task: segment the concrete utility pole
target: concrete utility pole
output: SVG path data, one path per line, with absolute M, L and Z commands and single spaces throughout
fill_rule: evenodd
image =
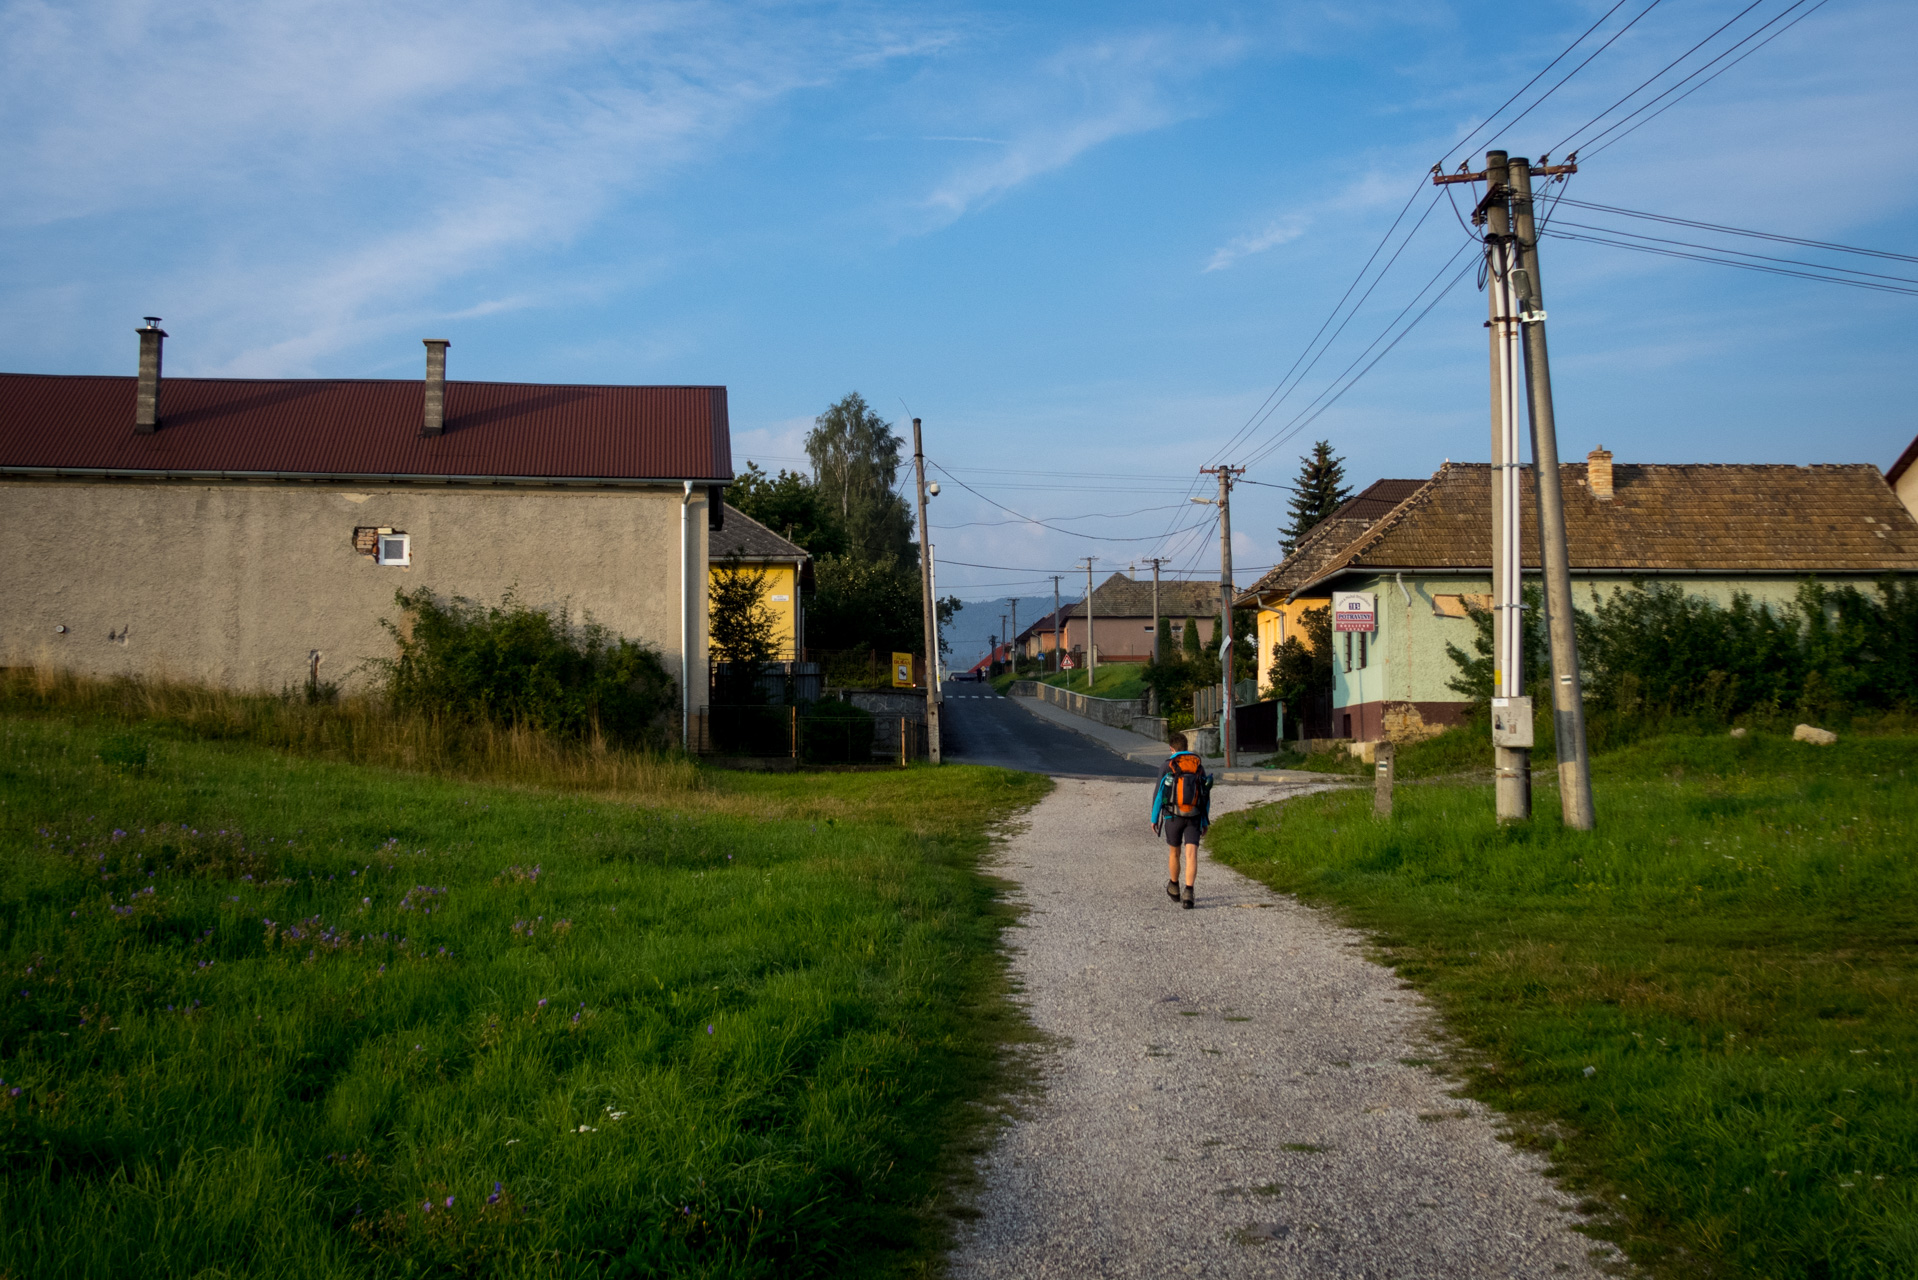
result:
M 1492 350 L 1492 426 L 1495 806 L 1499 822 L 1529 820 L 1532 815 L 1530 767 L 1530 707 L 1525 697 L 1520 496 L 1521 460 L 1518 422 L 1520 358 L 1516 308 L 1510 279 L 1517 260 L 1511 244 L 1506 184 L 1506 153 L 1492 150 L 1486 155 L 1487 194 L 1485 201 L 1488 311 Z
M 1152 594 L 1153 614 L 1151 655 L 1154 666 L 1162 661 L 1159 643 L 1160 621 L 1160 605 L 1159 594 L 1161 566 L 1164 562 L 1163 558 L 1152 558 L 1148 560 L 1153 570 L 1153 589 Z M 1155 716 L 1161 714 L 1158 702 L 1158 689 L 1154 687 L 1148 691 L 1148 713 Z
M 1017 598 L 1013 597 L 1008 600 L 1011 610 L 1011 618 L 1009 634 L 1014 648 L 1012 656 L 1013 672 L 1017 675 L 1017 663 L 1019 638 L 1020 634 L 1017 624 Z
M 1235 592 L 1232 567 L 1229 497 L 1233 477 L 1245 469 L 1222 466 L 1215 468 L 1201 468 L 1202 474 L 1215 474 L 1218 478 L 1221 539 L 1221 635 L 1214 638 L 1220 641 L 1223 687 L 1223 697 L 1220 714 L 1220 736 L 1226 767 L 1236 765 L 1236 728 L 1232 618 Z
M 922 576 L 922 614 L 927 676 L 926 713 L 930 762 L 936 765 L 942 762 L 940 738 L 938 686 L 938 640 L 935 603 L 933 594 L 932 555 L 927 518 L 927 488 L 924 472 L 921 420 L 915 416 L 913 420 L 914 461 L 917 493 L 917 508 Z
M 1473 223 L 1487 227 L 1488 296 L 1493 344 L 1494 511 L 1495 667 L 1493 718 L 1499 819 L 1530 818 L 1531 705 L 1523 695 L 1517 478 L 1518 468 L 1516 368 L 1522 363 L 1527 380 L 1548 630 L 1554 674 L 1553 693 L 1564 821 L 1569 828 L 1590 829 L 1594 822 L 1570 591 L 1569 563 L 1537 264 L 1536 235 L 1531 202 L 1531 179 L 1577 173 L 1576 163 L 1532 167 L 1528 160 L 1489 150 L 1483 173 L 1434 174 L 1435 185 L 1486 181 L 1486 194 L 1473 212 Z M 1514 353 L 1513 327 L 1522 331 L 1522 355 Z
M 1062 659 L 1061 645 L 1062 641 L 1062 626 L 1060 612 L 1059 586 L 1062 575 L 1050 575 L 1054 585 L 1053 635 L 1055 643 L 1052 658 L 1052 669 L 1056 672 L 1062 669 L 1060 664 Z
M 1094 638 L 1093 591 L 1093 563 L 1098 557 L 1083 557 L 1087 577 L 1086 608 L 1087 627 L 1086 632 L 1087 678 L 1087 694 L 1091 694 L 1093 676 L 1096 671 L 1096 662 Z
M 1576 830 L 1591 830 L 1595 825 L 1569 569 L 1569 554 L 1550 377 L 1531 187 L 1532 170 L 1526 158 L 1512 158 L 1508 166 L 1518 267 L 1512 274 L 1524 339 L 1524 361 L 1529 397 L 1539 525 L 1553 680 L 1554 723 L 1564 824 Z

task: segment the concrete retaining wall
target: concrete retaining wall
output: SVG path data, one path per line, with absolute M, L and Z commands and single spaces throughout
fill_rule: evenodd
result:
M 1036 684 L 1037 696 L 1042 700 L 1058 706 L 1076 715 L 1113 727 L 1132 730 L 1134 718 L 1144 715 L 1147 709 L 1145 699 L 1122 700 L 1097 698 L 1081 693 L 1069 692 L 1052 685 Z

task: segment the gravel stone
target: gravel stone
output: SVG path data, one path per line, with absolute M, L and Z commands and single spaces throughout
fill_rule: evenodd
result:
M 1577 1232 L 1572 1200 L 1541 1174 L 1542 1161 L 1498 1140 L 1493 1116 L 1429 1068 L 1436 1015 L 1387 969 L 1365 958 L 1364 937 L 1201 856 L 1196 910 L 1183 911 L 1164 893 L 1164 849 L 1146 823 L 1150 783 L 1064 779 L 1001 846 L 999 868 L 1027 909 L 1010 958 L 1032 1021 L 1049 1041 L 1038 1057 L 1041 1091 L 1018 1108 L 978 1166 L 982 1189 L 959 1227 L 949 1266 L 954 1277 L 1330 1277 L 1597 1276 L 1616 1251 Z M 1218 788 L 1216 813 L 1275 797 L 1273 788 Z

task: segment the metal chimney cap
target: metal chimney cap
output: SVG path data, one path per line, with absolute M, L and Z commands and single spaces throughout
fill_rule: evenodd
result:
M 142 318 L 146 321 L 146 329 L 158 329 L 162 318 L 157 316 L 146 316 Z

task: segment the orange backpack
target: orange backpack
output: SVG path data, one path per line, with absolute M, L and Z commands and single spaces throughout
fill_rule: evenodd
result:
M 1166 765 L 1171 773 L 1168 801 L 1169 812 L 1182 817 L 1201 817 L 1205 810 L 1206 777 L 1200 757 L 1189 751 L 1171 756 Z

